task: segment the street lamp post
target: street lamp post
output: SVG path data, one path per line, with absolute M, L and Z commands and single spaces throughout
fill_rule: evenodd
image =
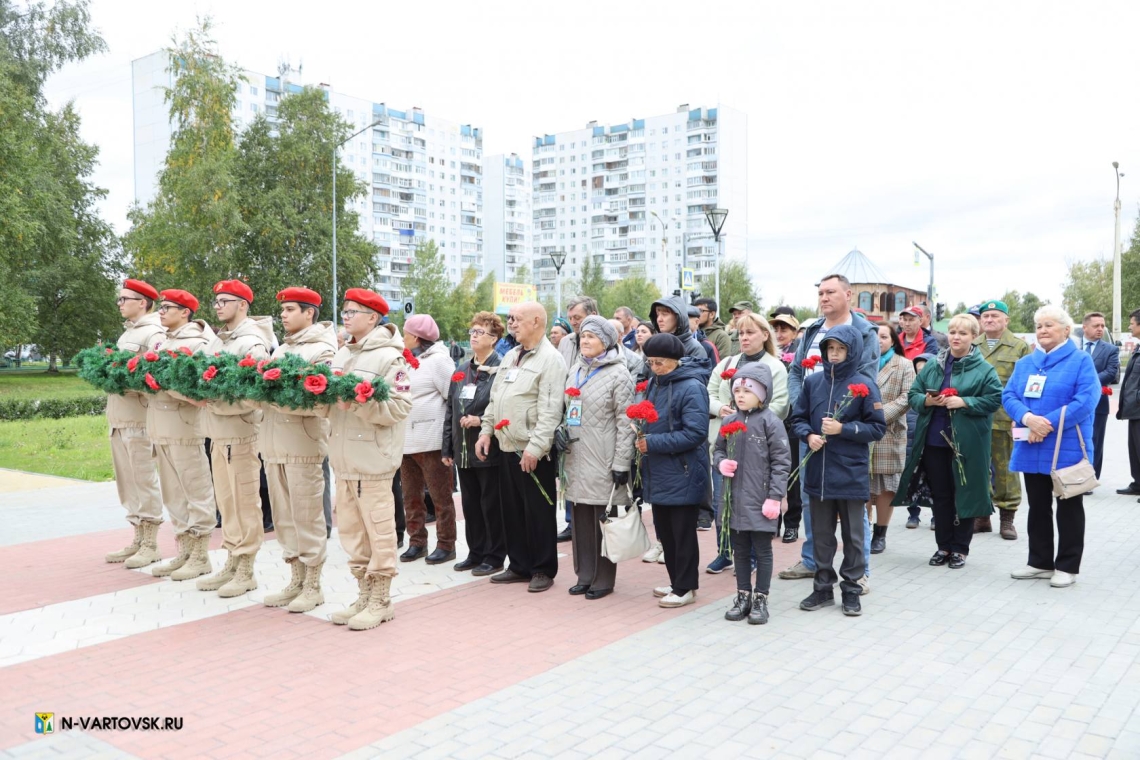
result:
M 338 155 L 339 147 L 360 134 L 383 122 L 383 117 L 345 138 L 334 146 L 332 165 L 332 299 L 332 321 L 335 326 L 338 321 L 337 306 L 338 288 L 337 265 L 337 211 L 336 178 L 338 166 Z
M 556 315 L 561 317 L 562 299 L 561 276 L 561 270 L 564 265 L 567 255 L 565 249 L 560 249 L 551 253 L 551 258 L 556 270 Z
M 725 311 L 721 308 L 720 299 L 720 270 L 722 251 L 721 233 L 729 212 L 726 208 L 714 208 L 707 211 L 705 215 L 713 235 L 717 247 L 715 265 L 715 298 L 717 303 L 718 313 Z
M 1116 195 L 1114 203 L 1115 228 L 1113 254 L 1113 335 L 1122 336 L 1121 327 L 1121 261 L 1120 238 L 1120 213 L 1121 209 L 1120 192 L 1120 180 L 1124 175 L 1119 170 L 1119 163 L 1115 161 L 1112 164 L 1116 178 Z
M 667 226 L 660 216 L 654 211 L 650 210 L 650 214 L 657 219 L 658 223 L 662 224 L 662 231 L 661 246 L 663 258 L 662 264 L 666 273 L 666 277 L 669 270 L 667 259 Z M 680 285 L 681 277 L 680 272 L 678 274 L 678 285 Z
M 929 282 L 927 292 L 927 307 L 930 314 L 933 318 L 934 310 L 934 259 L 933 255 L 925 250 L 917 242 L 911 241 L 915 248 L 915 263 L 916 267 L 920 263 L 919 256 L 920 252 L 926 256 L 930 262 L 930 271 Z

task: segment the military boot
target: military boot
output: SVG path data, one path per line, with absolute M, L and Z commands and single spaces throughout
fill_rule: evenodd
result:
M 371 594 L 372 582 L 365 573 L 364 569 L 352 569 L 352 573 L 358 582 L 359 595 L 354 603 L 345 609 L 334 613 L 330 616 L 330 620 L 337 625 L 344 625 L 367 607 Z
M 201 536 L 188 536 L 187 540 L 190 545 L 190 554 L 188 560 L 178 569 L 172 572 L 170 576 L 172 580 L 179 581 L 192 579 L 203 575 L 207 575 L 213 570 L 208 554 L 208 545 L 211 535 L 208 533 Z
M 371 593 L 366 607 L 349 620 L 348 627 L 352 630 L 367 630 L 378 626 L 382 623 L 394 618 L 394 610 L 390 595 L 391 577 L 380 576 L 373 579 L 371 583 Z
M 196 588 L 201 591 L 216 591 L 228 583 L 233 578 L 237 568 L 238 558 L 231 553 L 227 552 L 227 558 L 224 567 L 218 572 L 208 577 L 199 579 L 196 583 Z
M 237 559 L 237 564 L 235 572 L 231 580 L 221 587 L 218 591 L 219 597 L 226 598 L 236 597 L 259 587 L 254 574 L 254 568 L 256 553 L 241 555 Z
M 1000 509 L 999 511 L 1000 515 L 1000 534 L 1003 539 L 1010 540 L 1015 540 L 1019 537 L 1014 524 L 1015 510 Z
M 990 516 L 980 517 L 974 519 L 974 533 L 985 533 L 992 532 L 992 525 Z
M 291 570 L 291 582 L 280 591 L 266 596 L 264 600 L 264 605 L 272 607 L 279 607 L 286 606 L 301 593 L 305 576 L 305 568 L 298 558 L 293 558 L 286 561 Z
M 161 560 L 161 555 L 157 546 L 157 537 L 160 523 L 148 521 L 140 522 L 141 536 L 140 549 L 125 561 L 125 567 L 129 569 L 141 568 Z
M 290 612 L 299 613 L 307 612 L 324 603 L 324 599 L 320 583 L 322 570 L 324 562 L 310 566 L 306 566 L 302 592 L 287 605 Z
M 153 569 L 152 574 L 157 577 L 165 577 L 170 575 L 184 566 L 189 559 L 194 540 L 192 536 L 186 533 L 176 535 L 176 540 L 178 547 L 178 552 L 177 556 L 168 562 Z
M 123 562 L 138 552 L 141 546 L 141 541 L 143 533 L 142 523 L 133 525 L 134 535 L 132 543 L 122 549 L 105 555 L 105 561 L 109 563 L 119 563 Z

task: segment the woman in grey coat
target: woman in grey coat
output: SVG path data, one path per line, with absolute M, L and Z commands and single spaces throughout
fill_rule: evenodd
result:
M 733 401 L 737 411 L 725 418 L 716 441 L 713 464 L 725 478 L 731 478 L 731 514 L 728 521 L 733 551 L 736 556 L 735 571 L 738 592 L 732 607 L 725 616 L 728 621 L 739 621 L 747 616 L 749 624 L 765 624 L 768 619 L 767 601 L 773 567 L 772 540 L 776 533 L 791 469 L 791 458 L 787 434 L 782 422 L 766 405 L 773 393 L 772 373 L 769 367 L 761 363 L 742 365 L 732 379 Z M 756 580 L 753 588 L 750 563 L 746 560 L 753 551 L 756 557 Z
M 629 478 L 635 433 L 625 417 L 626 408 L 633 402 L 634 382 L 623 361 L 618 332 L 603 318 L 593 314 L 582 321 L 579 330 L 580 355 L 568 374 L 566 389 L 566 421 L 570 443 L 565 455 L 565 493 L 571 509 L 574 566 L 579 582 L 568 591 L 572 595 L 585 595 L 587 599 L 599 599 L 613 592 L 617 566 L 601 555 L 601 526 L 608 504 L 630 505 Z

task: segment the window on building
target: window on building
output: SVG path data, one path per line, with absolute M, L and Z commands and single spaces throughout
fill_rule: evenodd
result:
M 858 297 L 858 307 L 866 311 L 873 311 L 873 299 L 872 294 L 868 291 L 861 291 Z

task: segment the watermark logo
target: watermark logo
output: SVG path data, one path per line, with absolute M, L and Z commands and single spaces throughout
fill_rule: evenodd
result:
M 35 734 L 45 735 L 54 733 L 54 728 L 55 724 L 54 717 L 54 713 L 46 712 L 41 713 L 35 713 Z

